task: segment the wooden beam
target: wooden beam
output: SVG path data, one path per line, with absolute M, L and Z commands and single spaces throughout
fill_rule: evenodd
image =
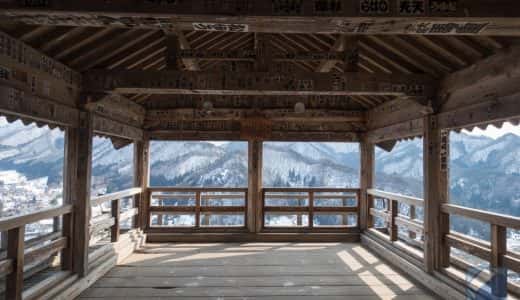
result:
M 24 259 L 24 247 L 25 225 L 12 229 L 8 231 L 7 254 L 6 258 L 12 262 L 12 272 L 6 276 L 6 282 L 5 280 L 6 288 L 5 295 L 6 299 L 21 300 L 22 296 L 24 281 L 23 275 Z
M 399 97 L 397 99 L 385 102 L 368 111 L 367 118 L 367 126 L 371 129 L 375 129 L 384 127 L 420 118 L 429 113 L 431 113 L 427 106 L 424 106 L 409 98 Z
M 62 2 L 46 2 L 42 5 L 36 5 L 32 2 L 21 2 L 13 0 L 0 5 L 2 17 L 7 21 L 36 25 L 105 27 L 105 26 L 154 28 L 164 30 L 190 30 L 244 32 L 331 33 L 360 34 L 421 34 L 498 35 L 511 36 L 520 34 L 520 10 L 515 0 L 486 1 L 482 0 L 447 2 L 441 0 L 421 1 L 416 2 L 395 0 L 363 1 L 329 1 L 320 6 L 312 0 L 292 1 L 271 1 L 258 0 L 227 2 L 214 1 L 208 4 L 205 0 L 157 2 L 126 0 L 115 2 L 102 2 L 88 5 L 79 0 Z
M 8 85 L 21 91 L 25 91 L 28 95 L 23 97 L 33 97 L 49 99 L 53 100 L 58 103 L 74 107 L 79 95 L 79 89 L 81 82 L 81 78 L 80 74 L 61 63 L 48 56 L 43 54 L 24 43 L 0 31 L 0 81 L 2 81 L 2 85 Z
M 102 95 L 99 100 L 91 96 L 87 96 L 87 102 L 85 105 L 86 109 L 97 114 L 120 122 L 126 124 L 137 127 L 142 127 L 144 121 L 146 110 L 142 106 L 119 94 L 113 94 Z
M 58 103 L 57 103 L 27 92 L 19 87 L 14 87 L 8 82 L 0 79 L 0 113 L 6 115 L 15 116 L 19 118 L 32 120 L 38 122 L 42 122 L 48 124 L 52 124 L 60 126 L 78 126 L 78 110 L 74 108 Z
M 178 40 L 178 41 L 180 48 L 180 52 L 185 51 L 189 51 L 191 50 L 191 46 L 189 42 L 182 31 L 177 31 L 176 33 Z M 194 71 L 200 71 L 200 66 L 198 62 L 195 58 L 182 58 L 181 56 L 181 60 L 187 70 Z
M 252 61 L 256 60 L 258 55 L 254 50 L 242 49 L 232 50 L 230 51 L 218 50 L 187 49 L 179 51 L 178 58 L 183 59 L 198 59 L 220 61 Z M 347 56 L 345 52 L 335 51 L 312 51 L 314 52 L 274 53 L 272 55 L 272 60 L 279 62 L 302 61 L 327 61 L 344 62 Z
M 248 143 L 248 181 L 247 204 L 247 227 L 249 231 L 253 233 L 261 231 L 263 226 L 263 214 L 262 209 L 263 205 L 262 188 L 262 170 L 263 148 L 263 142 L 259 140 L 250 140 Z
M 269 119 L 273 121 L 303 121 L 342 122 L 365 122 L 364 112 L 360 111 L 335 110 L 317 109 L 308 109 L 303 112 L 295 112 L 294 109 L 230 109 L 224 108 L 207 110 L 201 109 L 188 109 L 148 110 L 146 116 L 147 122 L 178 120 L 193 120 L 204 121 L 227 120 L 238 120 L 245 119 L 249 117 L 261 117 Z
M 228 72 L 205 72 L 143 71 L 127 71 L 123 72 L 109 71 L 92 71 L 84 76 L 84 91 L 97 93 L 114 91 L 118 93 L 175 94 L 248 95 L 388 95 L 422 97 L 428 97 L 434 94 L 436 83 L 426 76 L 416 75 L 412 76 L 404 75 L 373 75 L 361 73 L 329 74 L 315 73 Z
M 350 96 L 329 96 L 325 95 L 311 96 L 236 96 L 214 95 L 157 95 L 143 103 L 149 110 L 185 109 L 183 108 L 199 109 L 203 108 L 204 102 L 210 101 L 216 109 L 220 108 L 239 109 L 249 108 L 268 109 L 294 109 L 295 104 L 299 102 L 303 103 L 306 109 L 313 110 L 318 109 L 341 110 L 355 110 L 360 108 L 359 104 Z
M 145 225 L 143 216 L 143 212 L 146 211 L 145 204 L 146 206 L 146 199 L 148 183 L 148 143 L 144 141 L 138 141 L 134 142 L 133 161 L 133 169 L 134 177 L 133 175 L 134 187 L 141 188 L 141 193 L 134 196 L 134 207 L 138 209 L 138 213 L 133 222 L 134 228 L 145 228 Z
M 499 123 L 507 121 L 516 121 L 520 119 L 520 92 L 515 94 L 502 97 L 463 108 L 451 111 L 443 112 L 438 115 L 438 119 L 439 127 L 446 129 L 458 129 L 463 128 L 471 130 L 477 125 Z
M 343 59 L 342 60 L 344 67 L 345 72 L 357 72 L 358 68 L 359 57 L 358 52 L 359 52 L 358 45 L 358 38 L 350 36 L 340 35 L 335 42 L 329 51 L 336 52 L 340 52 Z M 318 66 L 315 71 L 317 72 L 326 73 L 331 71 L 337 64 L 337 60 L 328 59 L 321 62 Z
M 373 143 L 372 143 L 364 136 L 361 141 L 360 146 L 361 159 L 360 176 L 360 192 L 359 203 L 358 203 L 360 211 L 359 225 L 361 230 L 363 231 L 373 226 L 370 210 L 373 206 L 373 197 L 369 195 L 368 190 L 374 188 L 375 162 L 375 148 Z
M 449 202 L 449 132 L 443 130 L 438 127 L 437 118 L 433 115 L 424 117 L 423 152 L 424 196 L 424 262 L 425 270 L 430 273 L 435 270 L 439 270 L 449 265 L 450 248 L 446 243 L 445 235 L 449 233 L 449 215 L 441 211 L 442 204 Z
M 367 132 L 367 140 L 373 143 L 379 143 L 384 141 L 418 137 L 423 135 L 423 125 L 424 123 L 422 118 L 417 118 L 419 119 L 415 119 L 399 123 L 376 129 Z
M 87 275 L 88 271 L 88 250 L 90 234 L 89 227 L 91 216 L 90 191 L 92 150 L 93 136 L 93 116 L 89 113 L 81 113 L 80 118 L 80 124 L 78 128 L 72 128 L 67 130 L 66 142 L 68 171 L 66 181 L 70 186 L 74 187 L 73 192 L 74 215 L 73 219 L 74 223 L 73 258 L 73 271 L 81 277 Z
M 520 79 L 520 63 L 518 59 L 520 55 L 520 46 L 513 46 L 510 48 L 504 49 L 493 55 L 469 67 L 448 76 L 441 81 L 440 86 L 440 112 L 446 112 L 477 104 L 502 98 L 514 94 L 520 93 L 520 88 L 517 83 Z
M 96 134 L 104 135 L 108 137 L 114 137 L 126 139 L 136 141 L 141 141 L 144 137 L 144 133 L 142 129 L 129 125 L 98 115 L 93 115 L 93 129 Z

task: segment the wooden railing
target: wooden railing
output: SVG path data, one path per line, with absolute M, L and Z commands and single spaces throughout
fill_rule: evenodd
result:
M 142 188 L 132 188 L 126 190 L 92 198 L 91 203 L 92 206 L 101 206 L 105 203 L 110 202 L 111 208 L 110 214 L 103 214 L 91 219 L 90 230 L 91 240 L 94 241 L 93 237 L 106 229 L 110 228 L 111 242 L 117 242 L 121 231 L 121 223 L 127 220 L 134 219 L 133 224 L 134 228 L 138 222 L 137 218 L 138 216 L 138 210 L 136 202 L 134 201 L 132 207 L 121 213 L 121 203 L 122 199 L 129 198 L 137 195 L 142 192 Z
M 6 299 L 22 299 L 24 273 L 35 266 L 44 264 L 49 258 L 61 251 L 61 266 L 65 273 L 70 273 L 72 269 L 72 216 L 73 208 L 70 204 L 59 207 L 14 217 L 6 218 L 0 220 L 0 232 L 7 232 L 7 251 L 0 261 L 0 277 L 6 277 L 5 296 Z M 45 235 L 25 242 L 25 225 L 35 223 L 43 220 L 56 218 L 57 217 L 63 217 L 62 228 L 62 232 Z M 32 290 L 28 290 L 24 292 L 23 299 L 32 298 L 28 296 L 35 294 L 34 289 L 44 289 L 57 282 L 51 280 L 47 280 L 39 285 L 34 286 Z
M 507 229 L 520 230 L 520 218 L 478 210 L 450 204 L 443 204 L 441 208 L 441 214 L 444 214 L 446 219 L 453 215 L 480 221 L 489 224 L 491 236 L 490 241 L 485 241 L 454 232 L 447 231 L 444 235 L 444 243 L 442 243 L 441 255 L 444 255 L 440 258 L 443 267 L 447 267 L 451 264 L 469 271 L 473 266 L 459 258 L 444 256 L 450 252 L 450 247 L 462 250 L 483 260 L 489 262 L 489 283 L 493 296 L 498 297 L 503 297 L 507 296 L 508 286 L 508 269 L 520 274 L 520 254 L 508 251 L 507 246 Z M 516 293 L 520 291 L 519 287 L 513 288 L 512 286 L 508 289 Z
M 442 204 L 438 226 L 441 234 L 441 249 L 439 249 L 438 264 L 442 272 L 464 285 L 468 285 L 468 279 L 461 276 L 455 272 L 450 272 L 449 267 L 454 267 L 459 270 L 468 271 L 474 270 L 479 271 L 475 266 L 463 259 L 452 254 L 451 248 L 457 249 L 481 259 L 489 263 L 490 267 L 486 274 L 478 274 L 479 279 L 484 282 L 488 282 L 494 297 L 505 297 L 508 290 L 516 294 L 520 292 L 520 286 L 508 284 L 508 269 L 520 274 L 520 254 L 507 250 L 507 229 L 520 230 L 520 218 L 473 209 L 451 204 Z M 374 218 L 381 218 L 386 223 L 384 227 L 368 229 L 371 232 L 384 235 L 401 250 L 422 261 L 423 257 L 421 251 L 413 251 L 417 248 L 423 248 L 424 230 L 422 222 L 416 219 L 415 208 L 425 206 L 422 199 L 372 189 L 367 191 L 371 202 L 375 199 L 381 199 L 385 201 L 384 209 L 379 209 L 374 207 L 370 207 L 370 227 L 374 227 Z M 490 224 L 491 240 L 486 241 L 450 230 L 450 216 L 459 216 Z M 404 203 L 410 207 L 409 216 L 399 214 L 399 203 Z M 409 232 L 407 236 L 399 234 L 399 226 Z M 403 247 L 400 242 L 413 247 Z
M 393 242 L 400 240 L 413 247 L 423 249 L 424 228 L 422 221 L 417 219 L 416 209 L 425 207 L 423 199 L 372 189 L 367 190 L 369 196 L 370 206 L 368 225 L 387 235 L 390 241 Z M 424 257 L 420 251 L 410 251 L 413 249 L 404 249 L 421 261 Z M 405 204 L 408 208 L 408 214 L 399 214 L 399 208 L 400 204 Z M 380 218 L 383 222 L 385 226 L 377 228 L 375 218 Z M 374 207 L 374 201 L 378 200 L 383 201 L 383 208 Z M 400 234 L 400 228 L 406 232 L 406 234 Z
M 188 188 L 166 187 L 151 187 L 149 190 L 150 199 L 149 216 L 149 226 L 156 231 L 164 231 L 168 228 L 175 228 L 175 231 L 191 230 L 200 231 L 207 231 L 229 229 L 245 229 L 247 222 L 247 188 Z M 229 219 L 227 223 L 222 221 L 226 215 Z M 178 217 L 183 216 L 185 220 Z
M 359 230 L 359 189 L 327 188 L 263 188 L 262 193 L 263 227 L 265 231 L 311 231 L 313 230 L 332 231 L 336 230 L 346 232 Z
M 5 278 L 5 288 L 0 288 L 0 294 L 4 291 L 5 299 L 38 299 L 40 295 L 51 289 L 73 274 L 73 205 L 64 205 L 58 207 L 18 216 L 0 219 L 0 232 L 6 232 L 7 239 L 6 250 L 0 252 L 0 278 Z M 142 193 L 140 188 L 132 188 L 124 191 L 92 198 L 91 205 L 98 206 L 111 201 L 111 214 L 102 214 L 98 217 L 91 220 L 90 230 L 91 238 L 101 231 L 111 228 L 111 242 L 117 242 L 120 230 L 119 225 L 125 220 L 137 217 L 138 210 L 135 206 L 121 213 L 120 208 L 120 200 Z M 26 225 L 36 223 L 44 220 L 54 220 L 54 232 L 24 241 Z M 40 272 L 54 265 L 58 260 L 62 270 L 53 272 L 52 276 L 33 279 Z M 31 285 L 24 289 L 24 280 L 31 278 Z M 59 260 L 53 259 L 57 253 L 62 253 Z M 57 225 L 61 223 L 61 229 L 56 232 Z

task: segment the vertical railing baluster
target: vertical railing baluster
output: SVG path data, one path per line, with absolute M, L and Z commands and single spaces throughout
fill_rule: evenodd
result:
M 314 192 L 312 191 L 310 191 L 308 195 L 309 195 L 309 199 L 308 197 L 309 203 L 309 210 L 308 219 L 309 217 L 308 223 L 310 228 L 314 227 L 314 218 L 313 220 L 314 212 Z
M 300 227 L 301 227 L 303 223 L 302 220 L 302 214 L 304 214 L 300 211 L 298 212 L 297 213 L 297 226 Z M 302 198 L 298 197 L 300 196 L 299 194 L 297 199 L 298 207 L 302 207 L 304 203 L 304 199 L 303 201 Z
M 201 209 L 201 191 L 197 191 L 196 193 L 195 206 L 195 227 L 200 227 Z
M 398 228 L 395 222 L 395 218 L 397 217 L 398 213 L 398 202 L 394 200 L 390 199 L 388 199 L 389 203 L 390 220 L 389 221 L 389 230 L 390 240 L 393 241 L 397 241 L 398 237 Z
M 446 241 L 445 236 L 450 233 L 450 215 L 441 211 L 439 213 L 439 232 L 440 236 L 439 247 L 439 260 L 438 264 L 439 268 L 446 268 L 450 267 L 450 262 L 451 248 Z
M 64 270 L 72 270 L 73 265 L 73 213 L 69 213 L 62 216 L 62 229 L 61 227 L 63 237 L 67 237 L 67 247 L 61 251 L 61 268 Z
M 23 280 L 24 254 L 24 244 L 25 226 L 15 228 L 8 231 L 7 238 L 8 239 L 7 246 L 7 259 L 11 259 L 13 263 L 12 271 L 6 278 L 6 289 L 5 298 L 11 300 L 22 300 Z
M 507 254 L 507 232 L 505 227 L 493 224 L 491 226 L 491 257 L 490 266 L 492 274 L 491 284 L 491 288 L 493 296 L 500 298 L 507 297 L 507 270 L 504 264 L 504 255 Z
M 416 217 L 416 208 L 414 205 L 410 205 L 409 208 L 409 217 L 412 222 Z M 409 230 L 408 229 L 408 234 L 410 239 L 413 240 L 415 240 L 417 236 L 416 235 L 415 231 Z
M 342 216 L 342 224 L 343 226 L 347 226 L 348 224 L 348 215 L 347 213 L 343 213 Z M 346 198 L 342 198 L 342 205 L 343 207 L 347 207 L 348 203 L 348 199 Z M 358 214 L 358 218 L 359 220 L 359 216 Z
M 157 214 L 157 225 L 163 225 L 163 214 Z M 164 204 L 162 199 L 160 198 L 157 199 L 158 203 L 158 206 L 160 207 L 164 206 L 162 205 Z
M 119 240 L 120 230 L 120 205 L 121 201 L 122 200 L 118 199 L 117 200 L 113 200 L 111 203 L 111 212 L 112 216 L 114 219 L 114 224 L 111 228 L 111 242 L 116 242 Z

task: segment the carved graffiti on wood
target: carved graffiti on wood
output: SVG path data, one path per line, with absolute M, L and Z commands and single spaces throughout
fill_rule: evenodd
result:
M 426 6 L 426 0 L 399 0 L 398 3 L 398 10 L 399 14 L 404 15 L 424 15 L 426 12 L 427 7 Z
M 314 10 L 316 14 L 321 15 L 335 15 L 341 12 L 342 9 L 341 0 L 315 0 L 314 3 Z
M 444 22 L 446 23 L 438 22 L 422 22 L 424 23 L 412 24 L 408 25 L 405 30 L 408 32 L 413 32 L 419 34 L 477 34 L 482 32 L 489 24 L 489 22 Z
M 363 14 L 388 14 L 390 11 L 390 5 L 389 0 L 360 0 L 360 12 Z
M 246 119 L 240 121 L 240 137 L 243 139 L 267 139 L 270 137 L 272 130 L 272 121 L 262 117 L 254 117 Z
M 435 13 L 445 13 L 443 14 L 450 13 L 456 13 L 457 11 L 457 0 L 430 0 L 430 12 Z
M 14 61 L 20 65 L 43 72 L 56 79 L 65 81 L 66 83 L 79 86 L 81 79 L 80 75 L 65 65 L 47 56 L 42 54 L 28 46 L 0 31 L 0 57 Z
M 213 23 L 193 23 L 193 29 L 197 31 L 211 31 L 232 32 L 248 32 L 249 30 L 248 25 L 246 24 L 233 24 Z

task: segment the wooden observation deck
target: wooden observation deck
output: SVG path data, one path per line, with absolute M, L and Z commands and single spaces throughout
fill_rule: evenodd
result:
M 493 124 L 500 127 L 506 121 L 518 124 L 520 115 L 520 2 L 514 0 L 204 0 L 24 1 L 0 0 L 0 114 L 9 120 L 61 128 L 65 133 L 64 206 L 0 221 L 0 231 L 7 242 L 0 256 L 0 274 L 5 280 L 5 299 L 71 299 L 86 291 L 83 298 L 215 297 L 322 297 L 334 299 L 349 295 L 416 300 L 415 296 L 463 299 L 469 293 L 502 297 L 519 295 L 520 288 L 507 280 L 507 271 L 520 272 L 520 255 L 507 249 L 506 231 L 520 229 L 520 218 L 464 208 L 449 203 L 448 182 L 449 132 Z M 248 141 L 248 186 L 241 189 L 163 188 L 149 186 L 149 142 L 155 140 Z M 264 141 L 320 141 L 359 142 L 361 149 L 360 189 L 271 189 L 262 187 L 262 146 Z M 391 150 L 398 141 L 422 136 L 424 145 L 424 200 L 374 190 L 374 147 Z M 99 197 L 90 196 L 92 143 L 94 135 L 109 137 L 117 148 L 134 143 L 135 180 L 133 189 Z M 485 222 L 491 227 L 491 241 L 481 241 L 450 231 L 450 219 L 454 215 Z M 489 262 L 489 270 L 470 280 L 464 276 L 473 266 L 451 255 L 450 249 L 460 249 Z M 24 242 L 24 225 L 53 218 L 61 225 L 52 234 Z M 162 216 L 183 213 L 195 214 L 196 225 L 189 228 L 170 228 L 161 223 Z M 225 213 L 243 215 L 244 225 L 231 228 L 208 225 L 207 216 Z M 296 229 L 265 224 L 266 214 L 292 213 L 299 219 Z M 313 215 L 330 214 L 345 216 L 342 226 L 324 227 L 313 223 Z M 259 269 L 254 272 L 232 268 L 201 269 L 199 263 L 210 265 L 230 262 Z M 180 278 L 196 270 L 203 274 L 225 273 L 224 278 L 191 281 Z M 193 199 L 193 205 L 169 207 L 160 200 L 170 197 Z M 302 199 L 299 206 L 282 207 L 269 205 L 267 199 Z M 237 206 L 212 206 L 208 199 L 237 199 Z M 258 265 L 286 259 L 285 266 L 263 272 Z M 111 210 L 93 217 L 90 208 L 109 202 Z M 144 281 L 131 283 L 123 278 L 133 269 Z M 219 243 L 217 248 L 192 247 L 177 243 Z M 318 204 L 322 198 L 341 200 L 343 205 L 327 206 Z M 406 217 L 398 213 L 399 202 L 412 208 Z M 283 285 L 293 274 L 303 274 L 292 282 L 301 289 Z M 130 209 L 121 210 L 121 199 L 132 199 Z M 348 262 L 358 261 L 360 272 L 348 267 Z M 317 243 L 304 252 L 298 243 Z M 94 241 L 97 232 L 110 231 L 109 235 Z M 414 208 L 424 210 L 424 218 L 419 221 Z M 121 223 L 130 220 L 130 229 L 120 230 Z M 59 268 L 49 262 L 59 254 Z M 177 278 L 164 269 L 179 270 Z M 149 271 L 166 259 L 156 273 Z M 375 218 L 383 219 L 385 226 L 376 225 Z M 385 204 L 375 208 L 374 200 Z M 189 284 L 201 284 L 199 291 Z M 489 292 L 481 287 L 488 281 Z M 254 280 L 262 274 L 270 278 Z

